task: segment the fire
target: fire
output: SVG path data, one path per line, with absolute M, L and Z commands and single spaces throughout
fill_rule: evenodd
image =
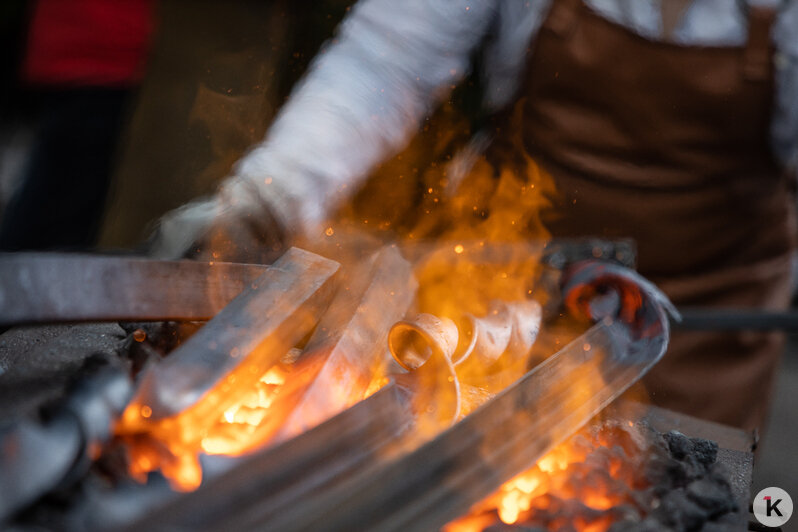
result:
M 438 153 L 439 160 L 429 165 L 420 179 L 427 184 L 418 217 L 412 225 L 384 219 L 376 215 L 389 207 L 370 204 L 377 212 L 359 213 L 356 205 L 326 226 L 324 244 L 331 250 L 343 251 L 353 222 L 356 230 L 376 228 L 381 231 L 396 231 L 394 236 L 414 242 L 420 239 L 436 241 L 432 251 L 421 255 L 414 269 L 420 287 L 416 296 L 418 310 L 459 321 L 466 315 L 485 316 L 493 300 L 511 303 L 528 300 L 540 271 L 541 244 L 549 236 L 538 215 L 553 190 L 553 180 L 527 158 L 523 169 L 508 167 L 496 168 L 484 158 L 478 160 L 470 171 L 459 177 L 450 172 L 446 163 L 452 157 Z M 195 489 L 203 479 L 198 456 L 205 454 L 237 456 L 264 446 L 275 433 L 295 435 L 320 422 L 311 405 L 292 405 L 293 415 L 275 412 L 275 405 L 291 394 L 292 385 L 305 376 L 290 364 L 280 364 L 265 371 L 252 390 L 225 410 L 219 419 L 205 419 L 192 413 L 190 408 L 175 417 L 151 423 L 145 405 L 127 409 L 116 431 L 128 450 L 131 474 L 144 482 L 147 472 L 160 470 L 177 490 Z M 445 401 L 457 401 L 457 406 L 448 409 L 463 416 L 502 389 L 484 389 L 478 386 L 459 386 L 450 364 L 440 364 L 445 370 L 434 390 L 456 391 L 457 398 L 430 395 L 422 399 L 431 405 Z M 338 390 L 332 385 L 313 399 L 346 407 L 351 406 L 350 390 Z M 219 403 L 236 386 L 235 375 L 229 375 L 226 383 L 208 394 Z M 388 382 L 385 376 L 375 374 L 365 394 L 367 398 Z M 385 204 L 405 205 L 386 189 L 366 196 L 387 198 Z M 536 238 L 533 246 L 505 246 L 498 256 L 490 256 L 499 244 L 519 244 Z M 468 377 L 478 379 L 485 368 L 468 366 Z M 525 367 L 516 363 L 511 371 L 515 377 L 522 375 Z M 276 427 L 273 420 L 290 418 L 289 426 Z M 433 436 L 446 426 L 434 424 L 427 436 Z M 492 377 L 503 369 L 500 363 L 489 369 Z M 396 188 L 401 182 L 402 170 L 398 179 L 392 178 L 389 186 Z M 419 190 L 408 181 L 404 181 L 410 191 Z M 508 501 L 505 515 L 512 514 Z M 513 381 L 503 380 L 502 387 Z
M 444 532 L 478 532 L 500 521 L 506 524 L 527 524 L 545 529 L 557 529 L 566 523 L 552 521 L 552 516 L 559 514 L 563 505 L 570 504 L 567 518 L 572 520 L 566 528 L 584 532 L 606 532 L 614 520 L 605 512 L 622 504 L 635 505 L 629 490 L 641 487 L 642 480 L 638 478 L 637 451 L 629 440 L 634 438 L 636 427 L 630 422 L 628 432 L 609 423 L 598 428 L 585 429 L 570 439 L 554 448 L 532 467 L 505 483 L 493 494 L 474 506 L 469 514 L 447 525 Z
M 369 397 L 381 389 L 389 383 L 390 379 L 386 376 L 376 376 L 371 382 L 368 387 L 364 395 L 364 399 Z
M 238 402 L 228 408 L 218 420 L 209 423 L 195 431 L 186 431 L 179 420 L 167 420 L 152 427 L 152 432 L 146 435 L 138 434 L 132 429 L 129 433 L 127 428 L 137 426 L 138 415 L 146 419 L 151 416 L 151 409 L 145 405 L 139 408 L 139 413 L 130 408 L 124 413 L 117 432 L 122 440 L 126 442 L 129 455 L 131 475 L 143 482 L 149 472 L 160 469 L 176 490 L 189 491 L 199 486 L 202 479 L 202 473 L 198 458 L 199 453 L 211 454 L 240 455 L 250 450 L 261 441 L 253 437 L 266 418 L 269 409 L 291 369 L 286 365 L 278 364 L 267 371 L 259 380 L 255 389 Z
M 149 434 L 125 434 L 125 416 L 136 417 L 134 410 L 126 412 L 117 430 L 122 440 L 126 442 L 130 463 L 129 470 L 132 476 L 142 482 L 146 481 L 146 474 L 159 469 L 170 481 L 173 488 L 182 491 L 194 491 L 202 482 L 202 472 L 198 458 L 199 454 L 237 456 L 250 452 L 266 443 L 275 432 L 269 425 L 270 417 L 277 414 L 272 407 L 292 372 L 292 365 L 278 364 L 267 371 L 259 380 L 255 389 L 238 402 L 226 409 L 221 417 L 198 428 L 199 438 L 195 439 L 188 437 L 180 424 L 170 420 L 153 428 Z M 305 416 L 301 421 L 308 426 L 282 428 L 290 432 L 299 433 L 318 423 L 311 409 L 307 409 Z M 375 376 L 365 393 L 364 398 L 375 393 L 390 381 L 386 376 Z M 329 400 L 343 404 L 346 396 L 344 390 L 329 390 Z
M 282 387 L 289 372 L 283 367 L 275 366 L 265 373 L 259 381 L 256 389 L 242 401 L 232 406 L 225 411 L 222 418 L 215 425 L 211 427 L 201 441 L 201 448 L 207 454 L 216 454 L 239 455 L 247 451 L 252 444 L 251 437 L 257 428 L 264 420 L 272 403 Z

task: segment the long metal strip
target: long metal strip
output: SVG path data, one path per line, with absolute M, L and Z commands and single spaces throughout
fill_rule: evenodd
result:
M 412 411 L 396 386 L 392 382 L 371 396 L 327 421 L 290 440 L 243 457 L 206 456 L 203 462 L 207 476 L 196 492 L 178 493 L 169 490 L 165 482 L 155 485 L 129 485 L 120 490 L 108 490 L 88 499 L 73 512 L 72 519 L 80 523 L 80 529 L 97 530 L 162 531 L 191 530 L 236 530 L 231 518 L 260 522 L 268 522 L 287 507 L 297 507 L 345 479 L 349 474 L 391 452 L 391 448 L 412 425 Z
M 211 474 L 201 488 L 158 509 L 143 507 L 135 527 L 159 530 L 434 530 L 460 515 L 518 473 L 531 466 L 550 449 L 571 435 L 649 370 L 656 360 L 656 352 L 645 362 L 627 357 L 628 335 L 624 326 L 603 321 L 587 331 L 469 416 L 409 454 L 402 454 L 404 429 L 410 421 L 407 398 L 392 385 L 315 428 L 274 448 L 257 452 L 217 475 Z
M 379 530 L 436 529 L 465 512 L 475 503 L 495 491 L 501 484 L 532 465 L 549 450 L 572 434 L 647 372 L 657 359 L 655 355 L 646 361 L 628 360 L 623 351 L 629 340 L 624 325 L 603 322 L 596 325 L 464 420 L 410 454 L 389 463 L 375 463 L 334 490 L 318 495 L 295 510 L 288 508 L 268 522 L 236 522 L 236 529 L 255 530 L 267 525 L 270 530 Z
M 228 404 L 235 404 L 240 395 L 245 395 L 263 374 L 314 327 L 334 294 L 333 278 L 339 268 L 338 263 L 297 248 L 291 248 L 246 289 L 195 334 L 177 348 L 162 362 L 149 368 L 143 377 L 136 395 L 128 408 L 131 412 L 138 407 L 146 410 L 146 415 L 136 421 L 148 425 L 191 409 L 193 417 L 220 416 Z M 216 394 L 206 396 L 212 389 Z
M 785 331 L 793 333 L 798 331 L 798 312 L 790 310 L 786 311 L 773 311 L 761 309 L 681 307 L 679 311 L 681 315 L 681 320 L 673 322 L 673 326 L 678 329 L 689 330 L 718 331 Z
M 122 257 L 53 253 L 0 253 L 0 325 L 93 321 L 117 321 L 208 320 L 220 311 L 246 287 L 266 271 L 267 266 L 226 263 L 205 263 L 194 261 L 164 261 L 135 257 Z
M 405 315 L 415 296 L 417 285 L 410 265 L 394 247 L 386 247 L 349 269 L 343 269 L 338 283 L 340 287 L 293 368 L 291 375 L 270 407 L 270 413 L 264 421 L 252 434 L 252 441 L 269 441 L 271 446 L 275 442 L 290 439 L 362 400 L 373 377 L 384 361 L 386 339 L 390 326 Z

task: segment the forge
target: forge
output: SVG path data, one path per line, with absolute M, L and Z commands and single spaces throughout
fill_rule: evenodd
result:
M 656 363 L 666 347 L 671 309 L 655 288 L 633 272 L 634 253 L 628 242 L 556 241 L 546 243 L 385 246 L 340 262 L 294 248 L 269 266 L 148 261 L 144 259 L 21 254 L 0 258 L 0 268 L 16 273 L 1 285 L 0 316 L 8 328 L 0 337 L 0 450 L 0 522 L 13 529 L 104 530 L 574 530 L 738 530 L 747 526 L 753 435 L 618 397 Z M 456 275 L 496 281 L 483 289 L 470 285 L 458 292 Z

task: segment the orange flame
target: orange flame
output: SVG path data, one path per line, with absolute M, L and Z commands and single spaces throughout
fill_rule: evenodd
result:
M 329 251 L 343 252 L 351 227 L 397 232 L 393 235 L 415 241 L 426 237 L 444 243 L 420 260 L 415 271 L 419 286 L 417 301 L 418 310 L 456 319 L 464 314 L 485 315 L 491 300 L 516 301 L 528 299 L 540 270 L 539 261 L 542 246 L 508 248 L 510 252 L 487 266 L 480 258 L 496 243 L 520 243 L 534 238 L 540 243 L 549 235 L 540 221 L 539 210 L 548 203 L 547 195 L 553 191 L 553 180 L 528 159 L 522 175 L 516 168 L 495 168 L 484 158 L 478 160 L 471 171 L 454 183 L 447 163 L 452 153 L 445 153 L 456 134 L 444 128 L 437 136 L 432 163 L 421 173 L 411 171 L 410 156 L 399 176 L 392 176 L 386 187 L 358 197 L 328 225 L 321 243 Z M 275 400 L 281 392 L 288 395 L 291 383 L 304 377 L 289 365 L 278 365 L 268 370 L 249 394 L 225 410 L 220 419 L 202 419 L 188 411 L 157 423 L 148 423 L 149 414 L 140 406 L 127 409 L 116 431 L 129 450 L 131 475 L 144 481 L 147 472 L 160 469 L 176 489 L 191 490 L 201 484 L 202 474 L 198 459 L 200 454 L 240 455 L 264 445 L 278 428 L 264 429 L 272 417 Z M 424 194 L 420 205 L 395 201 L 393 192 L 402 183 L 408 184 L 411 172 L 422 176 Z M 400 203 L 419 214 L 414 223 L 395 223 L 389 220 L 377 220 L 376 214 Z M 317 424 L 312 408 L 302 408 L 300 419 L 294 416 L 291 427 L 279 428 L 283 433 L 296 434 Z M 471 388 L 463 402 L 463 413 L 470 412 L 491 395 L 485 390 Z M 364 396 L 371 395 L 388 381 L 381 375 L 376 375 Z M 331 401 L 348 406 L 342 399 L 348 390 L 325 390 Z M 365 198 L 372 209 L 372 215 L 361 216 L 357 205 Z M 452 374 L 440 376 L 441 381 L 451 383 Z M 374 205 L 374 197 L 381 197 L 383 206 Z M 215 390 L 209 393 L 224 395 L 225 389 Z M 428 404 L 435 404 L 436 397 L 427 397 Z M 395 211 L 398 219 L 408 212 Z M 435 424 L 432 433 L 444 428 Z M 411 193 L 419 188 L 408 186 Z M 430 156 L 425 146 L 421 152 Z
M 135 427 L 139 416 L 146 407 L 126 410 L 116 432 L 126 444 L 130 462 L 129 470 L 134 479 L 145 482 L 147 473 L 159 470 L 168 478 L 173 488 L 182 491 L 192 491 L 201 485 L 202 473 L 198 458 L 199 454 L 238 456 L 250 452 L 266 443 L 274 431 L 266 430 L 270 414 L 275 415 L 272 406 L 291 373 L 291 367 L 280 363 L 267 371 L 259 380 L 255 390 L 238 402 L 226 409 L 221 417 L 191 431 L 196 437 L 188 434 L 179 415 L 177 420 L 166 420 L 150 427 L 150 432 L 143 434 L 134 431 L 128 432 L 128 427 Z M 376 376 L 368 387 L 365 396 L 372 395 L 388 383 L 388 377 Z M 316 424 L 319 420 L 313 419 L 313 409 L 308 407 L 305 411 L 306 419 L 299 420 L 309 426 L 297 427 L 293 432 L 298 433 Z M 345 397 L 345 391 L 339 390 L 340 397 Z M 330 391 L 330 400 L 334 400 L 332 394 L 336 391 Z M 126 422 L 126 417 L 135 419 Z
M 478 532 L 500 521 L 506 524 L 530 523 L 536 526 L 547 521 L 546 513 L 552 510 L 556 500 L 575 500 L 589 510 L 607 510 L 624 503 L 630 503 L 629 486 L 636 485 L 636 468 L 634 460 L 630 460 L 622 453 L 605 452 L 602 456 L 609 457 L 604 470 L 601 466 L 588 464 L 586 460 L 593 451 L 601 448 L 605 450 L 624 445 L 621 441 L 614 439 L 612 431 L 602 431 L 592 434 L 586 429 L 555 448 L 538 461 L 536 465 L 505 483 L 493 494 L 474 506 L 469 514 L 450 523 L 444 528 L 444 532 Z M 570 524 L 576 530 L 582 532 L 605 532 L 612 525 L 613 519 L 598 512 L 585 512 L 574 516 Z
M 269 407 L 278 393 L 288 374 L 287 366 L 278 364 L 267 371 L 259 380 L 255 389 L 227 409 L 218 420 L 210 421 L 202 427 L 192 426 L 187 431 L 186 422 L 192 416 L 182 415 L 149 425 L 147 434 L 140 431 L 140 419 L 150 417 L 147 413 L 149 407 L 132 405 L 124 412 L 116 431 L 120 438 L 127 444 L 131 475 L 142 482 L 146 480 L 146 473 L 160 469 L 177 490 L 188 491 L 198 488 L 202 479 L 202 473 L 198 458 L 199 453 L 239 455 L 249 451 L 256 442 L 252 436 L 266 417 Z
M 288 371 L 278 366 L 274 366 L 259 380 L 257 389 L 242 401 L 232 406 L 225 411 L 222 418 L 214 426 L 210 427 L 207 433 L 201 440 L 201 448 L 207 454 L 216 454 L 239 455 L 249 450 L 252 443 L 251 436 L 266 417 L 268 410 L 285 381 Z

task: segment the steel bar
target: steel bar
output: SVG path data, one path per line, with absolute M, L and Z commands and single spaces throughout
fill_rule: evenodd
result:
M 246 394 L 263 374 L 315 326 L 331 299 L 334 289 L 333 278 L 339 267 L 338 263 L 293 247 L 279 259 L 200 330 L 177 348 L 161 363 L 151 366 L 144 376 L 129 411 L 139 408 L 146 412 L 141 419 L 144 425 L 176 415 L 191 407 L 194 418 L 221 416 L 226 404 L 233 404 L 241 398 L 236 394 Z
M 266 271 L 266 266 L 223 263 L 207 263 L 192 261 L 161 261 L 142 258 L 50 253 L 0 253 L 0 325 L 93 321 L 122 321 L 207 320 L 214 316 L 247 286 Z
M 655 355 L 645 362 L 618 352 L 629 343 L 628 330 L 622 324 L 601 322 L 465 419 L 412 453 L 388 463 L 373 463 L 343 484 L 303 503 L 300 508 L 288 508 L 269 521 L 249 522 L 240 529 L 254 530 L 267 525 L 270 530 L 380 530 L 435 529 L 467 511 L 470 506 L 496 490 L 501 484 L 531 465 L 550 449 L 573 433 L 644 374 L 658 360 Z
M 390 326 L 404 316 L 413 301 L 418 286 L 410 264 L 403 258 L 396 247 L 385 247 L 358 265 L 342 271 L 338 291 L 303 352 L 294 365 L 290 376 L 272 405 L 266 426 L 260 430 L 274 441 L 281 441 L 292 437 L 316 425 L 361 400 L 373 378 L 387 362 L 386 340 Z M 254 438 L 261 436 L 256 432 Z
M 284 443 L 239 458 L 208 457 L 205 466 L 209 473 L 202 485 L 194 492 L 182 494 L 167 492 L 157 499 L 147 496 L 147 486 L 134 487 L 123 493 L 112 491 L 97 497 L 77 512 L 75 517 L 88 529 L 111 530 L 236 530 L 251 522 L 268 522 L 287 507 L 296 507 L 343 481 L 360 468 L 391 455 L 393 447 L 412 424 L 412 413 L 396 386 L 389 384 L 373 395 L 314 428 Z M 214 461 L 226 461 L 221 467 L 225 474 L 214 475 Z M 121 505 L 127 505 L 126 512 L 108 511 Z M 136 517 L 126 522 L 120 522 L 120 514 Z
M 753 331 L 772 331 L 777 330 L 791 332 L 798 332 L 798 311 L 770 311 L 753 309 L 733 308 L 713 308 L 683 307 L 678 309 L 682 317 L 681 322 L 673 322 L 674 328 L 688 330 L 703 330 L 726 331 L 746 330 Z

